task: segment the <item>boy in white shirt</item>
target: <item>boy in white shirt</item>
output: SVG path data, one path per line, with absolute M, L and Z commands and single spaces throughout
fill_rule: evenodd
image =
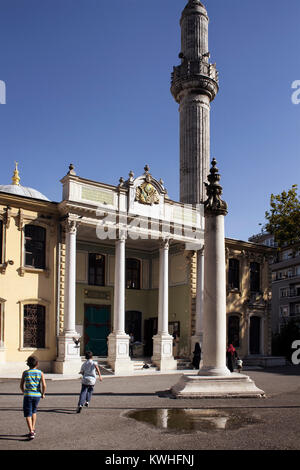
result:
M 237 366 L 237 369 L 239 373 L 241 372 L 243 364 L 243 361 L 238 357 L 236 362 Z
M 89 351 L 85 353 L 86 361 L 82 364 L 80 372 L 83 375 L 82 380 L 82 386 L 79 398 L 77 409 L 77 413 L 80 413 L 83 405 L 88 407 L 91 399 L 95 383 L 96 383 L 96 371 L 99 376 L 99 380 L 102 381 L 102 377 L 97 363 L 93 361 L 93 357 L 92 352 Z

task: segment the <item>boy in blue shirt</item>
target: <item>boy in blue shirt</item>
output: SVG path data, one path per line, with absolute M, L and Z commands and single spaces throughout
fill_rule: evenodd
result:
M 37 369 L 38 365 L 38 359 L 34 356 L 30 356 L 27 360 L 28 370 L 23 372 L 20 384 L 20 387 L 24 395 L 23 404 L 23 408 L 24 416 L 26 420 L 29 431 L 28 438 L 32 440 L 35 436 L 36 416 L 37 408 L 40 398 L 45 398 L 46 384 L 43 372 L 41 370 Z

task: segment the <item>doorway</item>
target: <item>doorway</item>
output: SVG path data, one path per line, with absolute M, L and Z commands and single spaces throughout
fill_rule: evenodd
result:
M 155 318 L 150 318 L 144 321 L 144 356 L 149 357 L 153 356 L 153 336 L 157 334 L 158 326 L 158 318 L 153 317 Z
M 107 356 L 107 338 L 111 331 L 111 317 L 110 306 L 106 305 L 89 305 L 85 304 L 84 325 L 84 352 L 88 351 L 92 351 L 94 356 Z
M 142 313 L 139 311 L 126 311 L 125 314 L 125 330 L 127 334 L 133 333 L 135 343 L 136 342 L 141 342 L 141 333 L 142 317 Z
M 257 316 L 254 316 L 250 317 L 250 354 L 253 355 L 257 355 L 261 353 L 260 348 L 261 328 L 261 318 Z

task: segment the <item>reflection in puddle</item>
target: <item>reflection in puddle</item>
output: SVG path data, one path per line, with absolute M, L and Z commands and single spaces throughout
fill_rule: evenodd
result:
M 206 432 L 222 430 L 229 430 L 238 429 L 244 426 L 254 424 L 261 422 L 254 416 L 241 410 L 229 410 L 199 409 L 147 409 L 143 410 L 130 411 L 127 416 L 138 421 L 143 422 L 168 431 L 184 431 L 195 432 L 199 431 Z

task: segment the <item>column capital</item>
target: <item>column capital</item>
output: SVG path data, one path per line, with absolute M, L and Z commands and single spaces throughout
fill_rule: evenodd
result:
M 127 238 L 126 232 L 124 231 L 120 231 L 118 237 L 117 236 L 116 241 L 125 242 Z
M 63 227 L 66 233 L 75 234 L 76 234 L 78 226 L 80 225 L 81 218 L 72 216 L 67 216 L 63 221 Z
M 160 249 L 162 249 L 169 250 L 170 244 L 171 239 L 168 237 L 161 239 L 160 242 Z

